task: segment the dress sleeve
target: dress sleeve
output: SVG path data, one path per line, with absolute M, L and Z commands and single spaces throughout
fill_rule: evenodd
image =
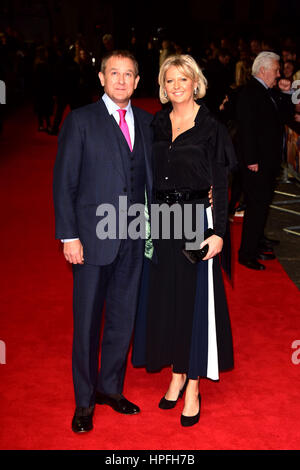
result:
M 228 179 L 229 173 L 236 165 L 236 158 L 234 148 L 228 132 L 225 126 L 221 123 L 217 123 L 211 160 L 211 175 L 213 199 L 213 212 L 214 228 L 215 234 L 223 238 L 226 231 L 228 216 Z

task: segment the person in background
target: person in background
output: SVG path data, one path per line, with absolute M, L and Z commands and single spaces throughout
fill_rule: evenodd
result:
M 54 94 L 56 105 L 55 113 L 49 134 L 54 136 L 58 135 L 60 127 L 66 108 L 69 106 L 71 110 L 78 108 L 78 90 L 80 79 L 79 67 L 74 58 L 74 48 L 70 50 L 65 49 L 61 50 L 55 68 L 53 83 Z
M 245 200 L 245 210 L 241 242 L 239 253 L 239 263 L 250 269 L 259 270 L 265 270 L 266 266 L 258 261 L 263 260 L 270 260 L 275 258 L 273 247 L 278 241 L 267 238 L 264 233 L 269 208 L 274 192 L 276 179 L 282 162 L 283 148 L 284 124 L 293 119 L 294 115 L 294 107 L 291 100 L 291 96 L 287 93 L 291 87 L 290 81 L 285 79 L 278 81 L 280 77 L 280 57 L 272 52 L 261 52 L 254 61 L 252 67 L 252 80 L 242 89 L 237 101 L 237 119 L 238 129 L 237 140 L 238 150 L 237 155 L 239 159 L 242 173 L 242 183 Z M 273 89 L 278 82 L 279 91 Z
M 218 51 L 217 58 L 209 62 L 206 67 L 206 75 L 208 83 L 208 90 L 206 98 L 206 103 L 209 109 L 214 113 L 218 113 L 220 105 L 221 105 L 231 85 L 234 84 L 235 78 L 234 73 L 235 67 L 233 67 L 229 50 L 220 48 Z
M 74 59 L 77 65 L 78 80 L 76 94 L 75 92 L 76 99 L 75 97 L 76 104 L 74 108 L 84 106 L 93 102 L 93 97 L 97 87 L 97 76 L 95 72 L 92 64 L 91 59 L 87 52 L 84 48 L 79 48 L 78 52 Z
M 252 61 L 255 60 L 256 56 L 262 51 L 262 47 L 261 42 L 258 38 L 252 38 L 250 41 L 250 56 Z
M 53 82 L 50 67 L 48 61 L 48 53 L 46 47 L 40 46 L 36 49 L 36 54 L 34 62 L 33 81 L 33 86 L 34 108 L 38 118 L 38 131 L 50 131 L 50 119 L 53 112 L 54 101 L 53 98 Z
M 235 68 L 235 85 L 238 87 L 245 85 L 250 79 L 251 77 L 251 70 L 252 62 L 249 53 L 247 49 L 244 49 L 240 50 L 240 60 L 236 63 Z
M 296 67 L 296 66 L 294 62 L 290 60 L 286 60 L 283 64 L 283 77 L 291 82 L 292 84 L 295 79 Z
M 174 53 L 174 49 L 170 40 L 166 39 L 162 40 L 161 48 L 159 58 L 159 68 L 162 64 L 166 59 L 166 58 Z

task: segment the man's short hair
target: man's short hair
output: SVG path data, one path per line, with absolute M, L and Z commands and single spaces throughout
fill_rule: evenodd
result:
M 129 59 L 133 61 L 135 72 L 135 76 L 138 76 L 139 74 L 138 62 L 134 56 L 130 51 L 126 50 L 120 50 L 122 49 L 118 50 L 114 50 L 110 52 L 104 56 L 101 62 L 101 71 L 104 75 L 107 62 L 111 57 L 120 57 Z
M 261 67 L 265 67 L 266 69 L 270 69 L 272 65 L 273 61 L 279 61 L 281 57 L 273 52 L 268 51 L 264 51 L 260 53 L 259 53 L 255 59 L 252 66 L 252 75 L 254 76 L 258 75 L 259 71 Z

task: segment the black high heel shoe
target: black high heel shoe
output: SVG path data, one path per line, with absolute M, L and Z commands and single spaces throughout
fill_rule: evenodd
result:
M 164 397 L 161 399 L 158 406 L 162 409 L 167 410 L 171 409 L 175 407 L 177 402 L 180 397 L 181 399 L 183 395 L 187 386 L 188 382 L 189 379 L 187 377 L 186 380 L 182 388 L 179 393 L 177 400 L 168 400 Z
M 183 416 L 185 415 L 181 414 L 181 425 L 185 427 L 192 426 L 196 424 L 199 420 L 200 416 L 201 398 L 201 397 L 200 393 L 198 396 L 199 404 L 199 410 L 197 414 L 193 416 Z

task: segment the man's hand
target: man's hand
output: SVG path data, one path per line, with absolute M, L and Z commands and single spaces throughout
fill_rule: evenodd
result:
M 282 79 L 278 81 L 278 85 L 281 91 L 285 92 L 290 91 L 291 87 L 291 82 L 289 80 L 285 79 Z
M 254 164 L 252 165 L 248 165 L 248 169 L 254 172 L 258 172 L 259 166 L 258 164 Z
M 219 107 L 219 108 L 220 111 L 224 111 L 226 102 L 230 101 L 229 100 L 228 95 L 226 95 L 222 103 Z
M 73 240 L 75 241 L 65 242 L 64 245 L 63 252 L 66 260 L 70 263 L 75 264 L 82 264 L 84 263 L 83 252 L 83 247 L 80 241 L 81 240 Z

